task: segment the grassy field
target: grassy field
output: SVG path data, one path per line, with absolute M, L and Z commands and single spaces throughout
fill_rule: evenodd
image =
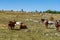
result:
M 47 29 L 46 28 L 44 25 L 45 24 L 42 24 L 40 20 L 42 17 L 42 14 L 37 14 L 35 13 L 31 14 L 33 13 L 27 13 L 13 12 L 6 12 L 4 13 L 0 13 L 0 40 L 60 40 L 60 32 L 57 32 L 55 27 L 54 26 L 52 27 L 48 26 L 52 29 Z M 9 30 L 7 25 L 9 20 L 13 20 L 14 19 L 17 21 L 21 21 L 25 23 L 27 25 L 28 29 L 22 30 Z M 55 20 L 56 19 L 59 19 L 60 18 L 60 14 L 48 14 L 47 13 L 43 14 L 44 16 L 43 17 L 49 19 L 50 16 L 53 16 Z M 30 19 L 40 21 L 38 22 L 28 21 L 25 19 Z M 16 28 L 20 27 L 18 26 L 14 27 Z M 51 28 L 55 28 L 53 29 Z

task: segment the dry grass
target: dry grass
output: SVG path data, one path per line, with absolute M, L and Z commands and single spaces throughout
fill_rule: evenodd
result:
M 54 26 L 54 29 L 47 29 L 45 28 L 44 24 L 41 23 L 40 20 L 42 18 L 42 14 L 38 14 L 26 13 L 22 13 L 16 12 L 18 13 L 14 12 L 16 13 L 12 12 L 12 13 L 7 12 L 5 13 L 0 13 L 0 40 L 60 40 L 60 35 L 59 37 L 60 33 L 59 31 L 58 33 L 55 29 L 56 29 Z M 17 21 L 21 21 L 25 23 L 27 25 L 28 29 L 29 30 L 8 30 L 8 28 L 7 24 L 9 20 L 12 20 L 10 19 L 15 19 Z M 50 16 L 53 16 L 55 20 L 60 18 L 60 14 L 49 14 L 45 13 L 47 14 L 43 14 L 44 16 L 43 17 L 47 18 L 48 20 Z M 32 21 L 25 21 L 26 19 L 30 19 L 40 21 L 36 23 Z M 20 26 L 15 26 L 18 27 Z M 49 27 L 50 27 L 50 26 L 49 25 Z M 56 36 L 56 34 L 57 34 L 57 35 Z

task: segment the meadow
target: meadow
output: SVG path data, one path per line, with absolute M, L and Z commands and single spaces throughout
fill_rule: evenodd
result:
M 60 32 L 57 32 L 55 27 L 54 26 L 52 27 L 49 26 L 51 29 L 46 29 L 45 25 L 41 23 L 41 20 L 39 19 L 44 18 L 50 19 L 48 18 L 51 16 L 53 16 L 55 20 L 58 19 L 60 19 L 60 14 L 56 14 L 42 13 L 28 13 L 14 12 L 3 12 L 1 13 L 0 14 L 0 40 L 60 40 Z M 19 30 L 9 30 L 8 27 L 8 22 L 9 20 L 13 20 L 14 19 L 17 21 L 21 21 L 25 23 L 23 24 L 26 24 L 28 28 L 29 29 Z M 39 22 L 35 22 L 27 20 L 28 19 L 30 19 L 38 21 Z M 20 27 L 17 25 L 14 27 L 17 29 Z M 43 15 L 45 16 L 42 16 Z M 54 29 L 52 29 L 52 28 L 53 28 Z

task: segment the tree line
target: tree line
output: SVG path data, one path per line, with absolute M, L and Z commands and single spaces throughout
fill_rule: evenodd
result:
M 59 14 L 60 12 L 60 11 L 58 11 L 54 10 L 56 11 L 48 10 L 47 11 L 43 11 L 43 13 L 48 13 Z
M 49 13 L 56 14 L 60 14 L 60 11 L 56 11 L 55 9 L 55 11 L 51 10 L 42 11 L 34 10 L 36 11 L 31 11 L 31 13 Z M 8 10 L 2 10 L 4 9 L 0 10 L 0 14 L 2 12 L 7 12 L 5 11 L 10 12 L 27 12 L 22 9 L 20 11 Z

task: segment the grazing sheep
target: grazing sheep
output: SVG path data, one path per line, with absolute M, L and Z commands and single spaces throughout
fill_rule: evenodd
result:
M 59 22 L 56 20 L 55 24 L 56 30 L 59 30 L 60 24 L 60 22 Z
M 8 27 L 10 30 L 14 29 L 16 22 L 17 21 L 9 21 L 8 26 Z
M 45 20 L 44 23 L 47 29 L 48 27 L 48 25 L 53 25 L 55 23 L 52 21 Z
M 41 19 L 42 23 L 43 23 L 45 19 Z
M 42 24 L 46 19 L 41 19 Z

